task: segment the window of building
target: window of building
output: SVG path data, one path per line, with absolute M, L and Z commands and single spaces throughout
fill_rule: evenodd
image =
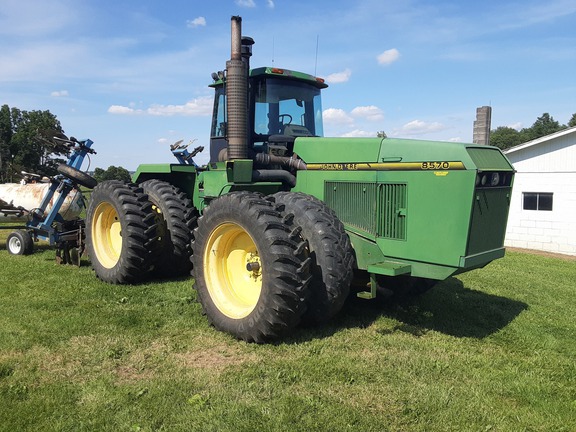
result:
M 553 207 L 553 193 L 531 192 L 523 192 L 523 209 L 526 210 L 552 211 Z

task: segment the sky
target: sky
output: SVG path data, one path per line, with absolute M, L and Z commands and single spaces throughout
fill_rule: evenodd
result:
M 471 1 L 467 0 L 226 0 L 0 0 L 0 104 L 25 110 L 47 110 L 56 115 L 66 133 L 79 139 L 92 138 L 96 152 L 82 169 L 104 168 L 113 165 L 135 170 L 140 163 L 173 163 L 169 145 L 179 140 L 207 147 L 195 160 L 199 165 L 207 162 L 213 91 L 209 86 L 211 73 L 223 69 L 230 54 L 230 16 L 241 15 L 244 35 L 255 38 L 251 67 L 270 66 L 292 69 L 323 77 L 330 86 L 323 93 L 324 136 L 374 136 L 382 130 L 390 137 L 471 142 L 477 106 L 492 105 L 492 126 L 528 127 L 545 111 L 565 125 L 576 110 L 576 2 L 572 0 Z

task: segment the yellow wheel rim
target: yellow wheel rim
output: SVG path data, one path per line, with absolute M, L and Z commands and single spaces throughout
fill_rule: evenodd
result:
M 260 297 L 262 285 L 262 268 L 258 250 L 252 237 L 239 225 L 232 223 L 225 223 L 218 226 L 211 234 L 208 240 L 204 256 L 204 273 L 207 289 L 216 307 L 225 315 L 234 319 L 240 319 L 249 315 L 255 308 Z
M 110 203 L 104 202 L 98 205 L 95 209 L 91 231 L 93 245 L 97 260 L 100 264 L 106 268 L 113 268 L 117 263 L 120 258 L 122 247 L 122 241 L 121 224 L 116 210 Z
M 157 225 L 157 241 L 163 241 L 167 236 L 167 230 L 165 220 L 161 209 L 157 205 L 153 204 L 152 209 L 154 216 L 155 221 Z

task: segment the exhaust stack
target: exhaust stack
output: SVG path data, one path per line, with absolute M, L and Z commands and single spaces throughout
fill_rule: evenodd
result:
M 248 159 L 248 105 L 247 101 L 248 91 L 248 62 L 242 60 L 242 47 L 241 26 L 242 18 L 239 16 L 231 16 L 231 56 L 230 60 L 226 62 L 227 76 L 226 87 L 227 97 L 228 159 Z

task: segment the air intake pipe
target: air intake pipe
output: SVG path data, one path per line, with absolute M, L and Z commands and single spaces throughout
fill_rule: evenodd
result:
M 252 180 L 255 182 L 264 182 L 277 181 L 282 183 L 291 189 L 296 186 L 296 177 L 288 171 L 284 170 L 252 170 Z
M 289 169 L 298 170 L 307 170 L 307 166 L 305 162 L 300 159 L 289 157 L 285 157 L 273 155 L 262 153 L 257 153 L 255 156 L 255 161 L 261 165 L 267 166 L 275 164 L 280 165 Z
M 228 159 L 248 159 L 248 104 L 247 100 L 248 92 L 248 61 L 243 61 L 242 54 L 242 47 L 241 26 L 242 18 L 239 16 L 231 16 L 231 56 L 230 60 L 226 62 L 227 76 L 226 84 L 227 100 L 228 154 Z

